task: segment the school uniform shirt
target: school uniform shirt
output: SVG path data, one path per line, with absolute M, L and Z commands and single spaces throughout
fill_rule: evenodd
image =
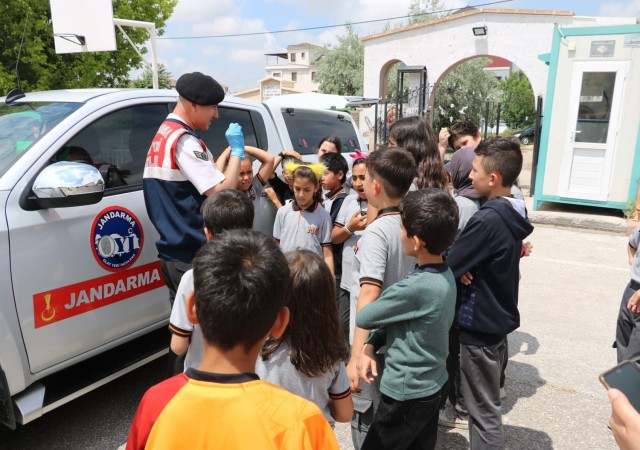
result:
M 256 174 L 253 178 L 252 183 L 246 193 L 247 197 L 252 201 L 254 208 L 254 218 L 252 226 L 253 230 L 259 230 L 261 223 L 261 215 L 266 214 L 261 206 L 262 201 L 262 206 L 266 205 L 271 206 L 271 211 L 273 211 L 273 205 L 270 200 L 266 199 L 266 202 L 264 202 L 266 182 L 260 178 L 260 174 Z
M 329 212 L 331 216 L 332 222 L 334 222 L 340 207 L 342 203 L 347 195 L 345 191 L 344 187 L 340 186 L 339 188 L 331 192 L 327 192 L 323 194 L 323 206 L 327 212 Z
M 273 236 L 278 241 L 283 252 L 298 249 L 307 249 L 312 250 L 321 255 L 323 254 L 323 247 L 331 247 L 331 232 L 332 226 L 329 214 L 326 210 L 315 201 L 306 210 L 301 210 L 298 206 L 295 200 L 285 205 L 278 210 L 274 224 Z
M 170 114 L 162 124 L 152 142 L 147 155 L 143 176 L 143 190 L 146 208 L 150 219 L 160 236 L 155 245 L 162 259 L 190 263 L 198 250 L 206 241 L 203 229 L 203 220 L 200 209 L 205 198 L 203 193 L 226 179 L 215 164 L 212 155 L 204 143 L 184 121 L 181 117 L 175 114 Z
M 640 251 L 636 251 L 633 259 L 633 263 L 631 266 L 631 279 L 635 282 L 640 284 Z M 634 229 L 629 237 L 629 246 L 635 249 L 638 249 L 640 245 L 640 226 Z
M 352 344 L 355 325 L 355 318 L 357 302 L 361 287 L 366 284 L 370 284 L 380 287 L 383 291 L 402 279 L 412 271 L 416 263 L 416 259 L 404 254 L 400 233 L 400 227 L 401 221 L 398 207 L 390 207 L 379 210 L 375 220 L 368 224 L 357 246 L 352 266 L 352 286 L 350 292 L 351 305 L 350 316 L 350 340 Z
M 334 433 L 316 405 L 268 382 L 260 380 L 256 374 L 217 374 L 188 369 L 186 373 L 179 374 L 152 387 L 144 395 L 137 409 L 128 437 L 126 450 L 149 449 L 175 449 L 179 448 L 196 449 L 339 449 Z
M 342 275 L 340 287 L 348 291 L 351 289 L 352 277 L 352 267 L 354 255 L 354 247 L 364 232 L 364 230 L 354 232 L 343 242 L 342 261 Z M 360 212 L 368 209 L 368 202 L 360 199 L 357 193 L 346 197 L 338 213 L 333 225 L 343 229 L 356 212 Z
M 320 409 L 328 422 L 333 427 L 335 423 L 329 409 L 329 403 L 331 399 L 342 399 L 350 396 L 350 382 L 346 373 L 344 362 L 338 360 L 330 370 L 316 377 L 310 377 L 297 370 L 291 362 L 291 347 L 285 339 L 266 361 L 259 355 L 256 365 L 256 372 L 261 379 L 282 387 L 290 392 L 315 403 Z
M 193 268 L 184 273 L 179 284 L 170 316 L 169 327 L 170 332 L 182 337 L 190 338 L 190 341 L 184 363 L 184 370 L 190 367 L 197 368 L 201 361 L 203 356 L 203 337 L 199 326 L 190 322 L 187 316 L 186 309 L 186 298 L 194 289 Z

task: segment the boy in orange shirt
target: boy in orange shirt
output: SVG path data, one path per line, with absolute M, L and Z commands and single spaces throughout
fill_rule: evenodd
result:
M 289 312 L 283 305 L 290 276 L 287 261 L 271 237 L 252 230 L 234 230 L 223 233 L 203 246 L 194 260 L 194 291 L 187 299 L 187 313 L 191 321 L 200 325 L 204 339 L 204 356 L 200 365 L 150 388 L 141 401 L 132 424 L 126 449 L 171 449 L 178 448 L 239 449 L 258 448 L 281 449 L 339 449 L 333 431 L 316 405 L 272 384 L 260 380 L 254 372 L 258 354 L 269 336 L 280 337 L 288 324 Z

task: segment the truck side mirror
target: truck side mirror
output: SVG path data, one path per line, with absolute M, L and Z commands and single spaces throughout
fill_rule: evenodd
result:
M 33 204 L 33 209 L 80 206 L 98 203 L 104 196 L 104 181 L 98 169 L 89 164 L 78 162 L 70 162 L 64 161 L 52 164 L 46 167 L 39 173 L 34 182 L 32 188 L 35 198 L 31 198 L 27 201 Z

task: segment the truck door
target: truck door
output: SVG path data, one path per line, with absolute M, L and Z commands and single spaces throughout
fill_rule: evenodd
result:
M 151 140 L 168 111 L 168 102 L 138 99 L 105 106 L 92 112 L 62 133 L 53 147 L 38 150 L 43 155 L 24 176 L 9 195 L 7 206 L 13 291 L 31 371 L 37 373 L 64 361 L 91 356 L 100 347 L 163 325 L 170 312 L 167 292 L 162 281 L 154 242 L 158 237 L 147 216 L 142 193 L 142 175 L 145 157 Z M 29 194 L 34 178 L 45 165 L 58 160 L 80 160 L 98 167 L 106 181 L 105 197 L 97 204 L 89 206 L 28 210 L 21 207 L 21 198 Z

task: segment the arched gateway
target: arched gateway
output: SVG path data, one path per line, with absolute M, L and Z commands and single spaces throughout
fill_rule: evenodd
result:
M 577 17 L 572 11 L 505 9 L 468 9 L 442 18 L 362 37 L 365 49 L 364 62 L 364 96 L 369 97 L 385 97 L 386 90 L 383 82 L 390 67 L 400 60 L 408 66 L 426 66 L 430 85 L 441 80 L 451 68 L 463 61 L 477 56 L 496 55 L 513 62 L 528 77 L 535 95 L 541 95 L 546 91 L 548 71 L 548 66 L 537 57 L 550 51 L 554 26 L 588 26 L 600 24 L 607 18 Z M 475 35 L 484 31 L 485 35 Z

